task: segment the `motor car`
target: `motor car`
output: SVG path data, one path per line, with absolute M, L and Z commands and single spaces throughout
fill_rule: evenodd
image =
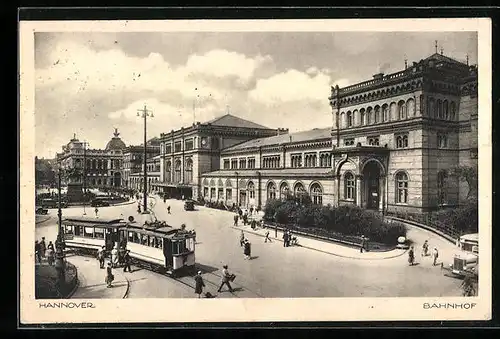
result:
M 45 208 L 41 206 L 36 206 L 35 212 L 36 214 L 47 215 L 48 213 L 48 209 Z
M 96 198 L 91 201 L 91 206 L 94 207 L 105 207 L 110 206 L 109 200 L 108 202 L 107 200 L 100 198 Z
M 41 203 L 41 206 L 47 208 L 57 208 L 58 206 L 58 200 L 50 198 L 46 198 L 48 199 L 43 199 Z M 69 206 L 68 205 L 67 201 L 63 200 L 61 200 L 61 208 L 65 208 Z
M 193 211 L 194 209 L 195 201 L 193 200 L 186 200 L 184 204 L 184 210 L 189 211 Z

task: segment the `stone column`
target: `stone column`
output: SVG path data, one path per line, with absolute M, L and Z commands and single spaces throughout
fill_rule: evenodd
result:
M 362 198 L 362 175 L 356 175 L 356 205 L 360 207 L 363 207 Z
M 340 176 L 336 175 L 334 175 L 333 178 L 333 206 L 338 206 L 339 204 L 340 187 L 339 184 Z
M 384 211 L 385 197 L 385 182 L 386 180 L 385 175 L 380 175 L 379 180 L 379 211 L 382 212 Z

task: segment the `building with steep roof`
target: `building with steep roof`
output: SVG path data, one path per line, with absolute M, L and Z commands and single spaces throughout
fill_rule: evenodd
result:
M 206 200 L 223 202 L 227 205 L 262 208 L 268 199 L 279 199 L 291 194 L 299 197 L 307 192 L 315 204 L 351 204 L 385 213 L 419 213 L 457 205 L 466 198 L 468 188 L 458 178 L 451 175 L 449 170 L 459 165 L 477 167 L 477 124 L 478 114 L 477 91 L 477 67 L 436 53 L 397 72 L 390 74 L 376 73 L 372 79 L 342 88 L 332 86 L 329 98 L 334 124 L 330 127 L 295 133 L 258 138 L 222 147 L 217 170 L 201 173 L 201 194 Z
M 287 129 L 272 129 L 241 118 L 231 114 L 226 114 L 204 123 L 195 123 L 191 126 L 160 135 L 160 181 L 154 185 L 157 191 L 163 192 L 172 197 L 198 198 L 199 194 L 201 174 L 219 169 L 221 150 L 249 140 L 286 133 Z

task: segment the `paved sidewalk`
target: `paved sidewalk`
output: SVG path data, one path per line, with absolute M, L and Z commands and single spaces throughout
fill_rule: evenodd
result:
M 341 257 L 354 259 L 367 260 L 377 260 L 388 259 L 398 257 L 406 253 L 406 250 L 398 249 L 382 252 L 360 252 L 359 248 L 353 248 L 337 244 L 304 237 L 305 236 L 298 236 L 298 246 L 325 253 Z M 256 230 L 252 230 L 250 226 L 240 226 L 231 226 L 232 228 L 242 230 L 245 232 L 264 237 L 267 231 L 270 232 L 269 237 L 274 241 L 278 240 L 278 241 L 283 242 L 282 237 L 284 233 L 278 230 L 277 234 L 277 238 L 275 238 L 275 230 L 272 228 L 257 228 Z
M 106 269 L 100 269 L 98 261 L 95 258 L 72 255 L 67 256 L 67 261 L 76 266 L 78 271 L 79 286 L 71 297 L 73 299 L 117 299 L 126 298 L 129 290 L 129 281 L 128 279 L 123 272 L 121 268 L 113 269 L 113 273 L 115 277 L 112 288 L 108 288 L 105 282 Z

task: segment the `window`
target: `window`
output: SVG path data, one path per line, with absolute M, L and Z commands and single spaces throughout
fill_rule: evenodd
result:
M 347 172 L 344 176 L 345 187 L 344 198 L 348 200 L 354 200 L 355 194 L 355 181 L 354 176 L 351 172 Z
M 454 121 L 456 118 L 456 109 L 455 102 L 451 102 L 450 107 L 450 120 Z
M 313 204 L 322 205 L 322 191 L 321 186 L 317 183 L 316 183 L 311 186 L 311 194 L 312 202 Z
M 447 139 L 447 135 L 444 133 L 438 133 L 437 136 L 437 142 L 438 148 L 447 148 L 448 146 Z
M 332 157 L 331 154 L 327 153 L 320 153 L 320 167 L 331 167 L 331 161 Z
M 306 192 L 303 185 L 301 183 L 297 183 L 294 188 L 294 194 L 296 198 L 302 199 Z
M 406 173 L 404 172 L 398 172 L 396 175 L 396 203 L 402 203 L 406 204 L 408 201 L 408 177 Z
M 347 146 L 353 146 L 355 141 L 354 138 L 347 138 L 345 139 L 344 140 L 344 145 Z
M 239 162 L 239 168 L 242 169 L 246 169 L 246 159 L 240 159 Z
M 291 167 L 294 168 L 298 168 L 302 166 L 302 154 L 292 154 L 291 157 Z
M 176 143 L 175 141 L 174 148 L 174 152 L 181 152 L 181 150 L 182 146 L 181 141 L 177 141 Z
M 398 104 L 398 116 L 400 120 L 406 119 L 407 114 L 406 105 L 404 101 L 400 101 Z
M 442 102 L 439 98 L 437 101 L 437 116 L 439 119 L 443 119 L 443 109 Z
M 255 158 L 248 158 L 248 162 L 247 164 L 249 169 L 254 169 L 255 167 Z
M 366 123 L 369 125 L 373 123 L 373 112 L 371 107 L 368 107 L 366 111 Z
M 382 121 L 384 122 L 389 121 L 389 109 L 387 104 L 384 104 L 382 107 Z
M 438 174 L 438 180 L 437 184 L 438 192 L 438 201 L 439 205 L 442 205 L 447 203 L 447 175 L 446 171 L 440 171 Z
M 361 125 L 365 125 L 366 123 L 365 109 L 361 109 L 360 112 L 360 123 Z
M 178 160 L 175 162 L 174 175 L 174 182 L 177 183 L 181 182 L 181 162 L 182 161 Z
M 216 189 L 215 187 L 211 187 L 210 190 L 210 197 L 211 201 L 212 199 L 216 199 Z
M 217 200 L 223 200 L 224 198 L 224 192 L 223 188 L 218 187 L 220 188 L 218 188 L 217 196 Z
M 194 144 L 193 139 L 187 139 L 185 142 L 185 150 L 188 151 L 194 149 Z
M 185 178 L 184 182 L 189 183 L 191 183 L 193 180 L 193 162 L 191 158 L 187 158 L 185 162 Z
M 265 156 L 267 157 L 263 157 L 263 168 L 279 168 L 280 166 L 280 156 Z
M 230 169 L 230 163 L 229 159 L 224 159 L 223 164 L 223 169 Z
M 167 154 L 172 153 L 172 147 L 171 143 L 167 143 L 169 144 L 165 144 L 165 153 Z
M 379 146 L 379 136 L 371 136 L 373 137 L 369 137 L 367 138 L 368 142 L 368 145 L 373 146 Z
M 204 187 L 204 191 L 203 191 L 205 199 L 206 198 L 210 198 L 208 197 L 209 191 L 208 187 Z
M 347 127 L 352 127 L 353 125 L 353 117 L 351 112 L 349 112 L 351 111 L 347 112 L 346 118 L 347 122 Z
M 171 181 L 171 162 L 169 161 L 167 161 L 165 167 L 165 181 L 168 183 L 172 182 Z
M 407 148 L 408 146 L 408 134 L 399 134 L 401 135 L 396 135 L 396 148 Z
M 380 107 L 378 106 L 376 106 L 374 110 L 374 123 L 376 124 L 380 122 Z
M 237 169 L 238 163 L 237 159 L 231 159 L 231 169 Z
M 228 188 L 226 190 L 226 199 L 227 201 L 231 201 L 232 199 L 232 189 Z
M 310 153 L 312 154 L 306 154 L 304 158 L 304 167 L 316 167 L 317 159 L 317 155 L 314 153 Z
M 285 200 L 289 193 L 289 188 L 287 183 L 285 182 L 281 184 L 280 189 L 280 198 Z
M 255 187 L 253 182 L 249 182 L 247 189 L 248 193 L 249 193 L 249 197 L 250 199 L 254 199 L 255 197 Z
M 83 235 L 84 237 L 93 238 L 94 228 L 92 227 L 84 227 L 84 231 Z
M 443 118 L 446 120 L 450 119 L 449 118 L 449 111 L 448 102 L 446 99 L 443 103 Z
M 276 199 L 276 185 L 272 182 L 268 184 L 267 191 L 267 196 L 268 200 L 271 200 Z

